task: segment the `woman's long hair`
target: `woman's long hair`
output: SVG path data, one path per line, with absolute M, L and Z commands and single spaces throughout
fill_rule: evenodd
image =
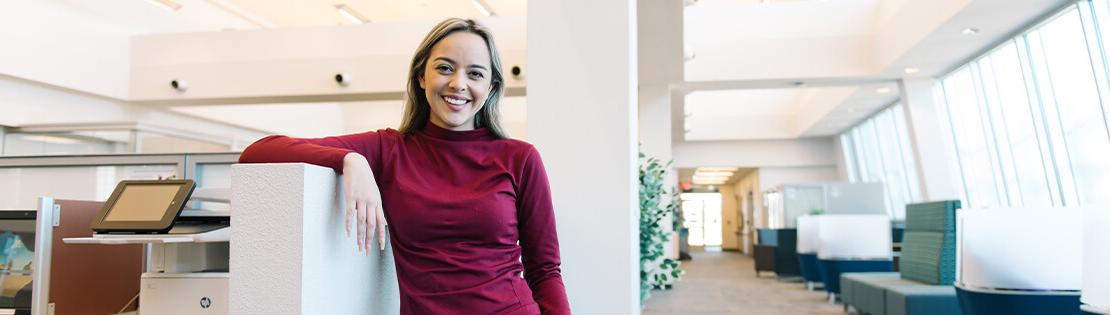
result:
M 475 115 L 474 123 L 476 128 L 486 128 L 496 137 L 504 139 L 509 137 L 500 124 L 499 104 L 504 91 L 504 83 L 501 60 L 490 30 L 486 27 L 473 20 L 468 19 L 450 18 L 436 25 L 418 46 L 410 66 L 406 91 L 404 98 L 405 107 L 404 114 L 399 131 L 405 134 L 412 134 L 424 128 L 428 122 L 431 110 L 424 89 L 420 87 L 419 78 L 423 75 L 433 46 L 449 35 L 456 32 L 468 32 L 478 35 L 483 38 L 489 51 L 492 71 L 490 92 L 483 106 Z

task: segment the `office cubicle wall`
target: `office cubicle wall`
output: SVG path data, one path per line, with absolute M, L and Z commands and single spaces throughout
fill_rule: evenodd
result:
M 37 197 L 48 196 L 63 199 L 104 201 L 121 179 L 141 179 L 176 178 L 197 180 L 198 188 L 228 188 L 230 184 L 228 168 L 238 160 L 238 151 L 228 153 L 148 154 L 72 155 L 44 156 L 0 156 L 0 209 L 19 209 L 34 208 Z M 212 205 L 213 210 L 223 210 L 227 205 Z

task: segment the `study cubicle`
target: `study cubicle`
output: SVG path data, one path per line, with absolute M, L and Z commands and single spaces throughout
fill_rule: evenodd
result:
M 764 192 L 764 202 L 767 209 L 768 227 L 758 230 L 758 240 L 753 253 L 756 264 L 756 273 L 763 271 L 774 271 L 778 277 L 794 279 L 800 277 L 811 288 L 815 278 L 812 273 L 807 273 L 807 266 L 803 260 L 810 256 L 799 254 L 797 247 L 800 241 L 797 226 L 798 219 L 806 215 L 819 213 L 830 214 L 876 214 L 887 215 L 882 184 L 873 183 L 824 182 L 826 183 L 806 183 L 784 184 Z M 802 254 L 817 254 L 806 251 Z
M 65 218 L 81 213 L 94 213 L 100 209 L 100 202 L 59 201 L 63 226 L 75 227 L 72 233 L 56 233 L 57 247 L 72 251 L 108 252 L 103 249 L 130 251 L 130 254 L 115 254 L 119 266 L 133 266 L 126 275 L 85 271 L 81 273 L 102 275 L 98 281 L 116 281 L 133 287 L 80 295 L 87 297 L 116 292 L 124 296 L 97 298 L 114 309 L 102 313 L 117 313 L 127 302 L 133 310 L 135 301 L 127 301 L 140 293 L 139 284 L 151 280 L 166 280 L 183 270 L 218 266 L 221 257 L 227 298 L 222 301 L 212 298 L 188 302 L 188 308 L 161 314 L 253 314 L 260 310 L 271 310 L 277 313 L 317 313 L 322 310 L 349 313 L 392 314 L 400 309 L 390 250 L 367 256 L 357 253 L 342 234 L 342 216 L 332 212 L 342 208 L 337 175 L 330 169 L 302 164 L 246 165 L 236 166 L 239 175 L 232 175 L 232 165 L 239 159 L 236 153 L 216 154 L 137 154 L 78 156 L 0 157 L 0 186 L 0 209 L 20 209 L 40 213 L 37 196 L 58 196 L 70 199 L 103 200 L 120 179 L 188 178 L 196 180 L 200 189 L 231 191 L 226 198 L 231 204 L 193 199 L 189 207 L 226 212 L 241 233 L 232 232 L 222 245 L 185 246 L 146 241 L 126 245 L 129 241 L 115 242 L 120 245 L 90 244 L 89 237 L 92 233 L 88 223 L 67 224 Z M 35 308 L 36 312 L 53 307 L 57 310 L 80 305 L 59 300 L 58 294 L 94 290 L 72 285 L 70 280 L 57 285 L 55 280 L 51 287 L 45 306 Z M 92 261 L 108 263 L 114 260 L 72 257 L 54 260 L 55 264 L 75 264 L 80 268 L 101 265 L 86 263 Z M 36 268 L 44 278 L 62 273 L 64 268 Z M 140 308 L 163 303 L 146 303 L 140 301 L 156 298 L 143 295 L 139 298 Z M 173 261 L 201 261 L 209 267 Z M 180 294 L 160 294 L 160 298 L 175 298 Z M 63 243 L 62 237 L 78 242 Z

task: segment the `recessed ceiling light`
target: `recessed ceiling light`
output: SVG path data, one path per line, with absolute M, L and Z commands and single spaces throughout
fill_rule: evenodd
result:
M 920 69 L 918 68 L 912 67 L 908 67 L 904 69 L 904 72 L 907 74 L 914 74 L 920 72 Z
M 183 6 L 171 0 L 147 0 L 147 2 L 154 4 L 171 12 L 173 12 L 178 10 Z
M 369 19 L 359 13 L 349 6 L 345 4 L 338 4 L 333 5 L 342 16 L 350 21 L 355 24 L 363 24 L 371 22 Z
M 891 89 L 888 87 L 880 87 L 880 88 L 875 89 L 876 93 L 882 94 L 885 94 L 891 92 Z M 907 73 L 909 73 L 908 71 Z
M 979 33 L 979 29 L 978 28 L 970 27 L 962 30 L 961 33 L 964 35 L 968 35 L 968 36 L 977 34 Z

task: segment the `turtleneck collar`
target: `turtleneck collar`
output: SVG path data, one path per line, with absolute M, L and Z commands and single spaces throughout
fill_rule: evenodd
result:
M 425 135 L 433 138 L 451 141 L 465 141 L 476 140 L 493 139 L 495 138 L 491 132 L 486 128 L 477 128 L 473 130 L 463 131 L 455 131 L 442 128 L 431 122 L 427 122 L 420 132 Z

